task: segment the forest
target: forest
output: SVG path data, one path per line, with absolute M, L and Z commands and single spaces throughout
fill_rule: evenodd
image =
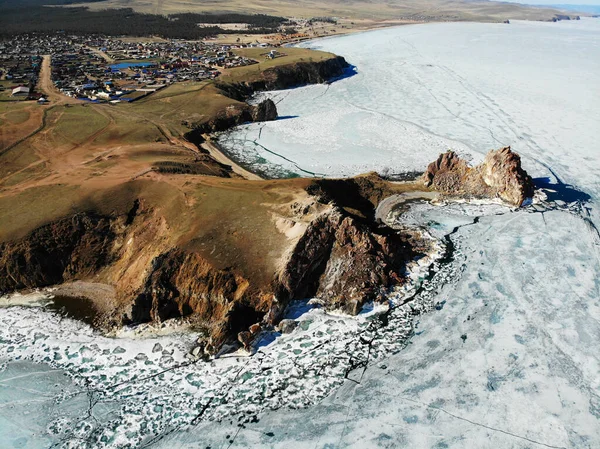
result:
M 129 8 L 125 9 L 110 9 L 95 11 L 82 7 L 58 7 L 46 5 L 62 6 L 76 4 L 78 0 L 20 0 L 17 5 L 13 0 L 0 0 L 0 36 L 6 37 L 27 33 L 47 33 L 62 32 L 74 34 L 100 34 L 114 36 L 147 36 L 152 35 L 167 38 L 200 39 L 219 34 L 233 33 L 217 26 L 198 26 L 198 24 L 245 23 L 249 24 L 249 29 L 243 32 L 250 34 L 271 33 L 277 31 L 278 27 L 286 22 L 285 18 L 259 14 L 249 15 L 230 13 L 209 14 L 183 13 L 168 16 L 138 13 Z

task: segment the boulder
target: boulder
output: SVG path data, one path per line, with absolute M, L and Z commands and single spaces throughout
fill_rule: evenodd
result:
M 271 99 L 267 99 L 255 106 L 252 112 L 252 117 L 253 121 L 257 122 L 270 121 L 278 119 L 278 114 L 277 109 L 275 103 Z
M 297 321 L 290 319 L 284 319 L 282 320 L 281 320 L 276 329 L 279 332 L 283 334 L 288 334 L 292 332 L 297 328 L 299 324 Z

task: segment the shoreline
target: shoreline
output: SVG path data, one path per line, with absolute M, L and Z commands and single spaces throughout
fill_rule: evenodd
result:
M 212 158 L 221 163 L 231 166 L 233 172 L 248 180 L 257 181 L 265 180 L 258 175 L 242 167 L 239 163 L 225 155 L 221 150 L 218 144 L 210 137 L 212 136 L 204 135 L 205 140 L 199 146 L 208 152 Z
M 577 23 L 591 21 L 595 17 L 587 16 L 581 16 L 581 20 L 560 20 L 556 22 L 548 20 L 539 20 L 511 19 L 511 23 L 478 21 L 441 21 L 417 22 L 376 26 L 358 30 L 349 30 L 332 35 L 315 37 L 299 41 L 282 44 L 283 47 L 298 48 L 296 47 L 328 52 L 333 51 L 319 46 L 327 40 L 360 34 L 399 29 L 409 25 L 413 26 L 418 25 L 446 25 L 450 24 L 461 25 L 496 25 L 509 26 L 514 24 L 518 26 L 530 23 L 533 24 L 538 24 L 543 27 L 556 26 L 562 29 L 569 24 L 573 25 Z M 339 79 L 333 77 L 326 82 L 320 84 L 331 84 Z M 223 156 L 233 162 L 238 163 L 233 156 Z M 337 178 L 338 176 L 314 176 L 318 178 Z M 252 98 L 260 94 L 264 94 L 264 91 L 258 91 L 253 93 Z M 288 90 L 293 90 L 306 85 L 297 85 Z M 227 145 L 222 145 L 223 150 L 221 154 L 227 151 Z M 265 177 L 261 179 L 282 179 L 277 177 Z M 228 133 L 236 129 L 237 125 L 227 130 Z M 298 172 L 299 177 L 303 178 L 307 175 Z M 272 93 L 278 91 L 283 89 L 273 89 Z M 346 179 L 353 176 L 339 176 Z M 340 53 L 339 57 L 346 57 Z M 268 163 L 265 166 L 272 164 Z

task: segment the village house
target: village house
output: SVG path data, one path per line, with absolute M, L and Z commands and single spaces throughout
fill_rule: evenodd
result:
M 30 92 L 30 88 L 29 87 L 21 86 L 17 86 L 19 87 L 15 87 L 12 91 L 12 96 L 29 96 Z

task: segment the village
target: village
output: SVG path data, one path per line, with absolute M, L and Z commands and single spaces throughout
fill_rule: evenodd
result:
M 252 47 L 270 47 L 274 45 L 259 42 L 228 44 L 206 41 L 192 41 L 156 39 L 120 39 L 103 36 L 77 36 L 58 33 L 52 36 L 22 35 L 0 42 L 0 101 L 36 100 L 42 103 L 48 102 L 40 92 L 35 92 L 43 57 L 51 57 L 51 76 L 53 84 L 63 95 L 90 102 L 132 102 L 176 82 L 215 79 L 226 69 L 257 64 L 256 60 L 235 54 L 234 49 Z M 276 49 L 265 50 L 264 58 L 269 59 L 284 55 Z
M 0 101 L 37 100 L 44 104 L 46 99 L 36 89 L 43 58 L 51 57 L 51 79 L 58 90 L 66 96 L 90 102 L 132 102 L 174 83 L 185 81 L 199 81 L 218 78 L 224 70 L 256 64 L 261 61 L 235 54 L 236 49 L 252 47 L 265 47 L 264 59 L 273 59 L 284 55 L 281 46 L 315 37 L 336 34 L 336 28 L 345 29 L 350 23 L 342 24 L 334 17 L 315 17 L 310 19 L 300 18 L 291 18 L 280 27 L 278 32 L 265 35 L 243 34 L 249 30 L 247 24 L 217 24 L 224 29 L 234 28 L 239 34 L 214 37 L 194 41 L 153 37 L 143 38 L 112 37 L 100 35 L 74 35 L 61 32 L 50 34 L 22 34 L 0 41 Z

